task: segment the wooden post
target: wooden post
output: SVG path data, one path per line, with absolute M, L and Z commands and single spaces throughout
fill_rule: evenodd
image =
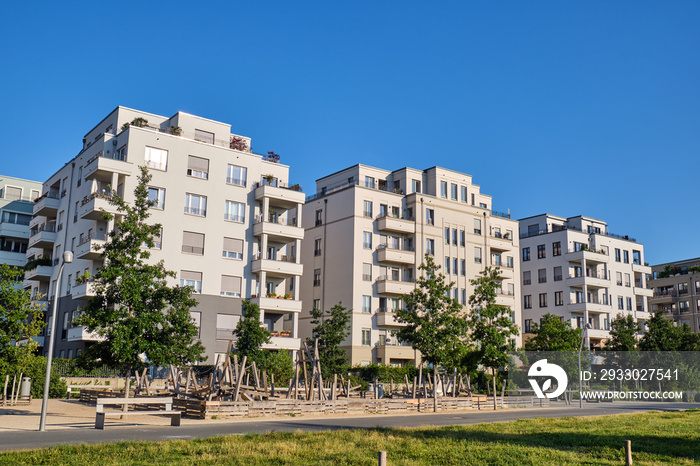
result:
M 390 378 L 390 397 L 393 397 L 394 387 L 393 378 Z
M 416 398 L 417 386 L 417 376 L 414 376 L 413 382 L 412 393 L 412 399 L 414 399 Z
M 625 440 L 625 446 L 624 444 L 625 452 L 625 462 L 626 466 L 631 466 L 633 463 L 632 457 L 631 440 Z
M 275 397 L 275 381 L 274 374 L 271 374 L 270 377 L 270 390 L 271 388 L 270 395 L 271 397 Z
M 331 389 L 331 399 L 332 401 L 336 401 L 337 397 L 336 389 L 337 381 L 337 374 L 334 374 L 334 377 Z
M 433 367 L 434 374 L 433 379 L 434 383 L 433 384 L 434 406 L 434 412 L 438 412 L 438 397 L 437 382 L 438 378 L 437 367 L 435 364 Z
M 255 361 L 253 361 L 252 364 L 252 370 L 254 377 L 256 390 L 260 390 L 260 380 L 258 372 Z
M 347 396 L 348 400 L 350 397 L 351 385 L 351 381 L 352 380 L 348 379 L 347 384 Z
M 6 406 L 7 404 L 7 390 L 9 383 L 9 374 L 7 374 L 6 377 L 4 386 L 3 391 L 3 406 Z
M 236 382 L 235 390 L 234 394 L 233 401 L 238 401 L 239 393 L 245 366 L 247 356 L 243 356 L 242 362 L 241 365 L 241 370 L 238 371 L 238 376 Z
M 455 367 L 453 373 L 453 378 L 452 395 L 453 397 L 457 397 L 458 393 L 457 388 L 457 370 Z
M 425 385 L 423 377 L 422 368 L 422 363 L 419 367 L 418 383 L 420 388 L 421 383 L 423 385 L 423 389 L 425 389 Z
M 238 364 L 238 357 L 235 353 L 234 355 L 234 377 L 235 377 L 232 381 L 232 385 L 235 380 L 238 380 L 239 369 Z
M 379 451 L 378 458 L 378 466 L 387 466 L 387 452 L 385 451 Z
M 378 378 L 377 380 L 376 376 L 374 379 L 374 398 L 375 400 L 379 399 Z

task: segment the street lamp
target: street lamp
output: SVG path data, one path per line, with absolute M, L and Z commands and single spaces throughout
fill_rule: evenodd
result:
M 584 339 L 587 334 L 588 330 L 592 327 L 590 323 L 586 323 L 583 329 L 578 356 L 578 361 L 579 383 L 579 394 L 580 408 L 583 408 L 582 401 L 582 382 L 581 359 L 581 355 Z
M 52 315 L 49 339 L 49 346 L 47 358 L 47 365 L 45 375 L 45 382 L 43 396 L 39 431 L 45 431 L 46 418 L 50 383 L 51 372 L 57 315 L 57 304 L 59 299 L 61 282 L 61 277 L 63 270 L 65 264 L 73 262 L 73 254 L 70 250 L 63 253 L 63 262 L 60 267 L 56 282 L 56 286 L 52 308 Z

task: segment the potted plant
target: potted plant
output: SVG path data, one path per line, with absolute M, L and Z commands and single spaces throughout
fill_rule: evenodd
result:
M 90 275 L 89 271 L 86 270 L 84 273 L 76 277 L 76 283 L 78 284 L 82 284 L 88 281 L 91 275 Z
M 178 126 L 171 126 L 169 129 L 170 134 L 173 135 L 177 136 L 181 136 L 182 132 L 182 129 Z
M 288 293 L 284 295 L 284 299 L 288 299 L 288 300 L 292 299 L 292 298 L 291 294 Z
M 268 297 L 273 298 L 275 298 L 277 296 L 276 293 L 272 292 L 270 293 L 268 293 Z
M 263 177 L 267 182 L 270 186 L 274 180 L 274 175 L 270 174 L 266 175 L 263 176 Z

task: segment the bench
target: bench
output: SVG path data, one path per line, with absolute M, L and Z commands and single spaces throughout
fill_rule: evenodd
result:
M 112 391 L 112 387 L 108 385 L 103 385 L 81 384 L 72 384 L 67 386 L 67 398 L 71 398 L 74 393 L 80 394 L 81 389 L 99 390 L 103 390 Z
M 150 414 L 157 415 L 169 415 L 171 418 L 171 426 L 180 426 L 181 415 L 181 411 L 173 410 L 173 397 L 150 398 L 142 397 L 140 398 L 97 398 L 96 407 L 96 415 L 95 428 L 104 430 L 105 424 L 105 418 L 109 416 L 113 417 L 117 416 Z M 104 412 L 104 406 L 113 405 L 119 406 L 130 405 L 136 406 L 163 405 L 165 410 L 150 411 Z

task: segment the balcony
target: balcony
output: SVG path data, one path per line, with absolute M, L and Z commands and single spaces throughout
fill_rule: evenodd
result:
M 584 259 L 585 259 L 587 263 L 608 263 L 608 255 L 601 250 L 584 249 L 586 250 L 572 251 L 566 252 L 565 258 L 567 261 L 579 263 Z
M 581 287 L 585 284 L 587 287 L 602 288 L 606 288 L 610 287 L 609 277 L 607 277 L 605 273 L 600 273 L 596 274 L 592 274 L 588 275 L 570 276 L 566 279 L 567 286 L 576 287 Z
M 103 247 L 106 241 L 93 238 L 87 238 L 75 248 L 75 257 L 78 259 L 97 260 L 102 258 L 103 251 Z
M 581 302 L 579 303 L 570 303 L 567 307 L 568 311 L 573 312 L 582 312 L 586 310 L 590 313 L 607 313 L 611 312 L 611 306 L 603 304 L 599 302 Z
M 107 212 L 114 215 L 118 213 L 117 208 L 110 204 L 110 200 L 109 196 L 102 194 L 94 193 L 82 199 L 79 211 L 79 217 L 83 219 L 94 220 L 104 220 L 103 212 Z
M 33 216 L 56 217 L 60 204 L 59 193 L 47 193 L 42 196 L 36 200 L 34 205 L 33 212 Z
M 502 279 L 513 279 L 514 277 L 514 269 L 511 267 L 504 266 L 502 263 L 498 265 L 496 264 L 492 264 L 493 267 L 497 267 L 499 268 L 499 272 Z
M 89 159 L 83 169 L 83 176 L 85 181 L 95 178 L 109 180 L 111 181 L 112 175 L 114 173 L 128 176 L 132 174 L 133 164 L 118 157 L 114 157 L 104 156 L 103 150 L 98 152 L 98 153 Z
M 15 252 L 9 251 L 0 250 L 0 264 L 7 264 L 11 266 L 20 267 L 24 267 L 27 261 L 26 253 Z
M 28 248 L 32 248 L 53 249 L 53 245 L 57 238 L 56 227 L 55 223 L 41 225 L 38 229 L 31 230 L 28 244 Z
M 77 342 L 81 341 L 86 342 L 95 342 L 100 341 L 103 339 L 95 333 L 89 332 L 82 326 L 70 328 L 67 331 L 66 340 L 70 342 Z
M 403 327 L 407 324 L 401 323 L 396 320 L 396 316 L 394 312 L 385 310 L 381 310 L 376 313 L 376 325 L 380 327 Z
M 34 268 L 30 270 L 25 271 L 25 280 L 42 281 L 48 281 L 51 279 L 53 272 L 53 266 L 47 265 L 39 265 Z
M 647 274 L 651 274 L 652 270 L 650 266 L 640 265 L 642 264 L 633 263 L 632 266 L 633 272 L 638 273 Z
M 280 207 L 286 209 L 294 208 L 305 202 L 305 196 L 302 192 L 282 186 L 272 186 L 267 184 L 261 184 L 259 182 L 255 190 L 255 199 L 262 202 L 262 198 L 268 198 L 270 201 L 270 206 Z M 284 183 L 278 182 L 277 185 L 281 185 Z
M 26 239 L 30 238 L 30 228 L 26 225 L 8 222 L 0 222 L 0 237 L 4 237 Z
M 396 249 L 381 245 L 377 251 L 377 260 L 380 262 L 388 262 L 405 264 L 412 265 L 415 263 L 415 251 Z
M 499 292 L 494 299 L 496 299 L 495 304 L 501 306 L 505 306 L 513 308 L 515 304 L 514 295 L 501 292 Z
M 295 225 L 287 223 L 280 219 L 275 219 L 278 221 L 264 221 L 258 216 L 254 225 L 254 236 L 260 236 L 266 233 L 272 242 L 280 242 L 285 243 L 290 241 L 288 240 L 299 240 L 303 239 L 304 233 L 304 229 Z
M 270 338 L 269 343 L 261 345 L 263 349 L 280 350 L 286 350 L 290 351 L 299 350 L 301 347 L 301 338 L 294 338 L 290 336 L 280 336 L 283 335 L 278 333 L 276 337 L 274 333 Z
M 296 258 L 284 256 L 280 256 L 280 260 L 270 259 L 263 259 L 256 255 L 252 263 L 252 272 L 255 273 L 266 272 L 269 277 L 278 277 L 283 278 L 302 275 L 303 271 L 303 265 L 295 262 Z
M 415 220 L 411 219 L 406 219 L 388 216 L 384 216 L 377 219 L 377 227 L 379 231 L 385 231 L 396 232 L 406 234 L 413 234 L 415 231 Z
M 643 287 L 635 287 L 637 286 L 633 287 L 633 293 L 636 295 L 640 296 L 649 297 L 650 298 L 654 296 L 654 292 L 652 289 L 648 289 Z
M 261 310 L 285 313 L 299 313 L 302 309 L 302 303 L 300 300 L 286 299 L 281 299 L 269 297 L 253 297 L 249 300 L 253 303 L 258 305 Z
M 595 329 L 588 329 L 587 333 L 590 339 L 593 340 L 608 339 L 609 337 L 609 331 L 607 330 L 601 329 L 597 329 L 593 328 Z
M 72 298 L 75 300 L 90 300 L 96 296 L 96 282 L 85 282 L 72 287 Z
M 488 246 L 493 250 L 504 251 L 509 251 L 513 250 L 512 238 L 507 237 L 504 235 L 497 234 L 489 236 L 488 242 Z
M 410 346 L 386 344 L 384 345 L 380 344 L 376 346 L 377 358 L 379 360 L 384 364 L 389 364 L 393 360 L 399 360 L 408 361 L 416 359 L 416 351 Z
M 402 295 L 410 293 L 415 287 L 415 283 L 412 281 L 405 281 L 391 280 L 384 276 L 382 276 L 377 279 L 377 292 L 381 294 L 385 294 Z

